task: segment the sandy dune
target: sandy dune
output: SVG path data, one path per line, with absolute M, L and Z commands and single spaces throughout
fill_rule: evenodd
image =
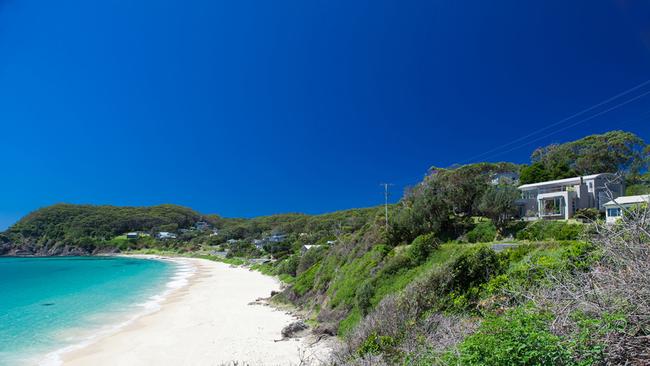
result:
M 295 320 L 292 316 L 268 306 L 249 304 L 257 298 L 269 296 L 270 292 L 281 287 L 275 279 L 243 268 L 232 268 L 226 264 L 197 259 L 181 259 L 192 263 L 197 271 L 189 280 L 188 285 L 172 293 L 164 302 L 160 310 L 140 318 L 112 335 L 107 336 L 84 348 L 62 355 L 63 364 L 71 366 L 158 365 L 220 365 L 233 361 L 245 362 L 251 365 L 297 365 L 306 355 L 315 364 L 327 354 L 327 346 L 322 342 L 310 347 L 311 339 L 278 341 L 281 337 L 280 332 L 283 327 Z

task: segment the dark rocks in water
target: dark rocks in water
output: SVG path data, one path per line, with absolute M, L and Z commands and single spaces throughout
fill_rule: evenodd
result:
M 271 293 L 271 297 L 272 297 L 280 293 L 279 291 L 272 290 Z
M 52 306 L 56 304 L 54 303 L 44 303 L 40 305 L 44 306 Z
M 308 329 L 308 326 L 302 321 L 297 321 L 290 324 L 282 329 L 281 333 L 284 338 L 293 338 L 301 336 L 303 332 L 304 331 Z

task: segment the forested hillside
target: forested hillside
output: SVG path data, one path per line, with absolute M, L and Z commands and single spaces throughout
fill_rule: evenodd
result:
M 127 232 L 138 231 L 175 230 L 192 227 L 202 216 L 192 209 L 174 205 L 164 205 L 149 207 L 128 207 L 59 204 L 43 208 L 31 213 L 23 218 L 7 230 L 2 236 L 4 243 L 13 243 L 13 248 L 5 244 L 5 251 L 17 250 L 25 254 L 35 253 L 42 254 L 62 254 L 71 251 L 78 254 L 88 254 L 100 250 L 113 250 L 109 243 L 114 237 Z

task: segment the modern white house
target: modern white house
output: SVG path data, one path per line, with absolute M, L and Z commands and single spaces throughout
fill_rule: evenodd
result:
M 517 188 L 521 191 L 521 198 L 515 202 L 519 209 L 519 216 L 527 220 L 540 219 L 570 219 L 579 209 L 594 208 L 604 212 L 604 204 L 613 199 L 623 195 L 624 186 L 620 178 L 610 172 L 556 180 L 522 185 Z
M 622 196 L 614 199 L 604 204 L 606 211 L 606 221 L 608 224 L 612 224 L 619 220 L 623 214 L 624 211 L 640 205 L 650 203 L 650 195 L 637 195 L 633 196 Z

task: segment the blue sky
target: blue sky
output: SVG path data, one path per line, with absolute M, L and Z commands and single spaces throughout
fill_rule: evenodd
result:
M 175 203 L 226 216 L 250 216 L 287 212 L 315 213 L 380 204 L 383 199 L 380 182 L 395 182 L 393 201 L 398 199 L 404 186 L 416 183 L 430 166 L 449 166 L 498 147 L 650 79 L 650 3 L 646 1 L 594 0 L 505 1 L 286 1 L 148 0 L 62 1 L 0 0 L 0 229 L 34 209 L 59 202 L 128 205 Z M 627 129 L 650 141 L 650 95 L 552 136 L 539 135 L 539 140 L 500 155 L 489 154 L 477 159 L 525 162 L 534 147 L 616 129 Z

